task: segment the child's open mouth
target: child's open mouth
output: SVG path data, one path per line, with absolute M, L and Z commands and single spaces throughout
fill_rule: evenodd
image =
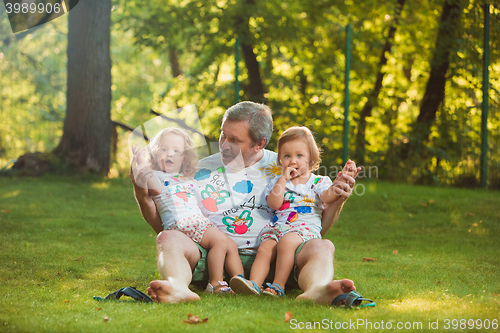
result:
M 169 160 L 165 160 L 164 164 L 168 167 L 168 166 L 172 166 L 173 165 L 173 161 Z

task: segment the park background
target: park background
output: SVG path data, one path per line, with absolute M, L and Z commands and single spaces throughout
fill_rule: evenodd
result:
M 347 47 L 350 47 L 348 155 L 360 165 L 378 167 L 378 178 L 421 184 L 449 184 L 468 187 L 480 186 L 482 143 L 486 165 L 486 187 L 500 188 L 500 135 L 498 107 L 500 103 L 500 23 L 498 2 L 489 6 L 488 120 L 482 122 L 485 9 L 485 1 L 389 1 L 383 4 L 376 1 L 210 1 L 87 1 L 74 12 L 73 25 L 68 25 L 67 15 L 20 33 L 12 34 L 4 6 L 1 10 L 0 68 L 2 73 L 0 139 L 0 167 L 11 167 L 11 162 L 27 152 L 43 152 L 38 158 L 49 164 L 70 165 L 116 177 L 127 173 L 128 156 L 127 139 L 129 131 L 155 116 L 152 112 L 165 113 L 191 104 L 197 108 L 207 140 L 217 142 L 222 112 L 237 101 L 248 100 L 267 103 L 274 111 L 275 133 L 269 147 L 273 150 L 280 133 L 288 126 L 298 124 L 310 127 L 324 151 L 323 166 L 341 166 L 344 156 L 344 127 Z M 347 44 L 347 25 L 352 36 Z
M 168 326 L 173 330 L 186 329 L 186 313 L 209 317 L 211 326 L 201 325 L 191 330 L 225 331 L 288 330 L 283 318 L 287 310 L 302 321 L 360 319 L 424 322 L 439 320 L 442 331 L 446 319 L 498 320 L 499 259 L 500 117 L 500 5 L 496 2 L 453 0 L 427 1 L 259 1 L 179 1 L 69 0 L 77 5 L 68 14 L 26 31 L 13 34 L 4 6 L 0 6 L 0 170 L 0 211 L 2 269 L 0 331 L 136 331 Z M 135 206 L 128 174 L 129 162 L 128 133 L 157 115 L 195 105 L 207 140 L 216 143 L 224 110 L 239 100 L 265 102 L 274 111 L 275 129 L 269 148 L 274 150 L 280 133 L 290 125 L 308 125 L 323 148 L 323 170 L 339 170 L 346 155 L 368 169 L 358 181 L 364 190 L 346 205 L 338 224 L 325 236 L 337 245 L 335 278 L 353 278 L 362 294 L 377 301 L 377 308 L 345 313 L 288 299 L 278 302 L 261 299 L 205 297 L 197 304 L 166 307 L 127 303 L 96 305 L 91 295 L 102 295 L 131 284 L 144 291 L 151 279 L 156 278 L 154 236 Z M 481 120 L 484 113 L 484 58 L 488 58 L 488 121 Z M 344 133 L 346 106 L 349 105 L 347 147 Z M 485 8 L 489 8 L 489 30 L 485 24 Z M 345 93 L 347 72 L 349 76 L 349 98 Z M 488 30 L 489 53 L 483 41 Z

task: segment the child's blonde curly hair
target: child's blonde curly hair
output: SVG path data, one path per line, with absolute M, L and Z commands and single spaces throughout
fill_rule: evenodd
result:
M 278 140 L 278 157 L 281 146 L 285 143 L 298 139 L 303 140 L 307 145 L 309 149 L 310 158 L 309 165 L 309 171 L 313 171 L 318 169 L 321 161 L 321 150 L 318 146 L 310 129 L 306 127 L 293 126 L 287 129 L 283 132 Z M 282 165 L 280 159 L 278 158 L 278 165 Z
M 148 145 L 148 161 L 152 169 L 159 171 L 163 171 L 156 158 L 161 145 L 161 140 L 163 136 L 170 134 L 174 134 L 180 136 L 184 141 L 184 158 L 182 164 L 181 169 L 179 173 L 187 177 L 193 177 L 195 173 L 198 160 L 197 155 L 194 149 L 192 141 L 188 133 L 184 130 L 180 128 L 170 127 L 162 130 L 152 139 Z

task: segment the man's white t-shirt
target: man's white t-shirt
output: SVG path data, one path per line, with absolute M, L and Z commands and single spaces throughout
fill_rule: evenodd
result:
M 264 191 L 272 178 L 281 173 L 281 168 L 276 164 L 277 153 L 263 149 L 264 155 L 258 162 L 248 168 L 240 169 L 232 168 L 223 164 L 219 153 L 210 156 L 199 161 L 194 179 L 200 187 L 200 194 L 201 198 L 200 207 L 204 215 L 208 217 L 217 228 L 230 236 L 240 249 L 256 249 L 258 245 L 258 236 L 262 228 L 271 221 L 274 212 L 267 204 Z

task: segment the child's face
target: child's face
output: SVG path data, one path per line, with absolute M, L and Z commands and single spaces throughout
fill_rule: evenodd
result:
M 296 169 L 299 175 L 301 175 L 309 172 L 309 164 L 310 158 L 309 147 L 303 140 L 297 139 L 282 144 L 279 150 L 279 158 L 281 162 L 283 169 L 290 167 Z
M 167 133 L 169 134 L 163 135 L 160 141 L 160 146 L 156 158 L 157 162 L 160 167 L 164 172 L 173 173 L 178 173 L 181 169 L 184 157 L 184 140 L 181 136 L 171 133 Z

